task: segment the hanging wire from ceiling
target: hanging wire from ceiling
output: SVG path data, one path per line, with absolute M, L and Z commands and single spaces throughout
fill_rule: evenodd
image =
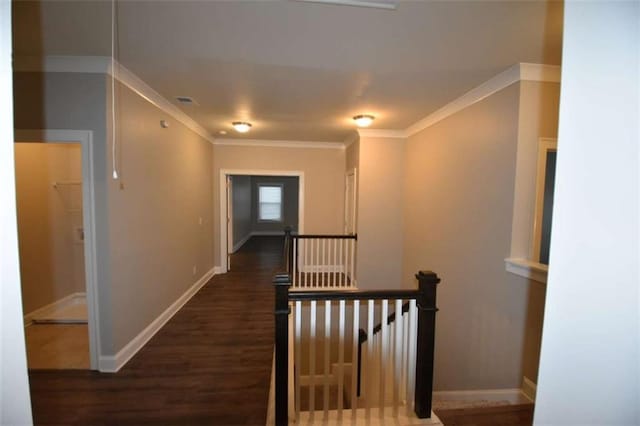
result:
M 115 72 L 116 74 L 115 53 L 116 21 L 116 0 L 112 0 L 111 5 L 111 73 L 111 104 L 112 112 L 111 110 L 112 126 L 111 132 L 112 140 L 112 176 L 114 180 L 118 180 L 118 175 L 116 157 L 116 97 L 115 99 L 116 92 L 115 87 L 116 83 Z

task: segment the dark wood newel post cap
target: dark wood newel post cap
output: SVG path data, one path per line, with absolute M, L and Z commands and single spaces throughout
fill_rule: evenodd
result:
M 424 282 L 435 283 L 439 283 L 441 280 L 437 275 L 436 273 L 428 270 L 422 270 L 424 271 L 419 271 L 415 276 L 419 281 Z
M 276 275 L 275 276 L 273 280 L 273 284 L 277 286 L 291 286 L 292 283 L 290 278 L 288 274 L 284 273 L 280 273 Z

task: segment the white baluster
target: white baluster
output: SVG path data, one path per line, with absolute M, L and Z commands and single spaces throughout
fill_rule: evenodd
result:
M 388 300 L 384 299 L 382 301 L 381 316 L 381 333 L 380 337 L 381 341 L 380 350 L 380 399 L 379 403 L 380 405 L 379 410 L 380 418 L 384 418 L 385 393 L 386 387 L 386 374 L 389 349 L 389 327 L 387 323 L 388 313 Z
M 338 407 L 338 420 L 342 419 L 344 385 L 344 361 L 345 317 L 345 300 L 339 300 L 339 336 L 338 359 Z
M 351 383 L 351 398 L 352 420 L 352 424 L 355 424 L 357 415 L 357 410 L 358 406 L 357 401 L 358 396 L 357 393 L 357 378 L 358 368 L 364 375 L 365 371 L 362 366 L 358 366 L 358 360 L 359 330 L 359 315 L 360 301 L 356 299 L 353 303 L 353 324 L 352 347 L 352 360 Z
M 355 282 L 355 240 L 351 239 L 350 240 L 350 262 L 351 278 L 351 282 L 350 280 L 351 287 L 355 287 L 356 283 Z
M 310 336 L 309 343 L 310 349 L 309 386 L 309 406 L 310 418 L 313 418 L 315 407 L 315 366 L 316 362 L 315 358 L 316 352 L 316 306 L 317 302 L 313 300 L 310 305 Z
M 367 423 L 371 416 L 372 396 L 371 390 L 373 387 L 374 383 L 372 383 L 372 374 L 375 368 L 374 359 L 374 304 L 373 300 L 368 300 L 367 321 L 367 356 L 368 360 L 367 371 L 363 370 L 366 386 L 365 388 L 366 410 L 365 418 L 367 419 Z
M 400 395 L 400 391 L 402 376 L 402 345 L 403 327 L 402 312 L 402 300 L 398 298 L 395 302 L 395 330 L 394 335 L 395 339 L 394 346 L 394 365 L 395 363 L 393 382 L 394 389 L 393 390 L 393 402 L 394 404 L 393 409 L 394 417 L 398 417 L 398 411 Z
M 293 255 L 291 259 L 292 265 L 290 265 L 292 269 L 292 274 L 293 286 L 295 289 L 298 285 L 298 283 L 296 271 L 296 258 L 297 251 L 296 244 L 296 240 L 295 238 L 291 238 L 291 242 L 293 247 L 293 252 L 292 250 Z
M 302 303 L 301 301 L 295 301 L 295 326 L 294 333 L 295 337 L 294 344 L 294 348 L 295 366 L 294 370 L 295 378 L 295 414 L 296 422 L 299 422 L 300 410 L 300 379 L 301 357 L 301 333 L 302 311 L 301 307 Z
M 325 300 L 325 325 L 324 348 L 324 364 L 323 387 L 324 393 L 323 397 L 324 419 L 328 421 L 329 403 L 330 401 L 329 394 L 330 360 L 330 346 L 331 324 L 331 300 Z
M 304 239 L 300 241 L 302 241 L 303 255 L 303 259 L 304 259 L 303 263 L 302 268 L 304 271 L 304 288 L 308 287 L 308 246 L 307 241 L 308 240 Z
M 339 284 L 341 288 L 344 285 L 345 263 L 343 256 L 344 239 L 341 239 L 339 243 L 339 256 L 341 268 L 341 272 L 339 276 L 340 281 Z
M 338 239 L 334 239 L 333 242 L 333 256 L 332 277 L 332 285 L 336 287 L 337 287 L 337 245 Z

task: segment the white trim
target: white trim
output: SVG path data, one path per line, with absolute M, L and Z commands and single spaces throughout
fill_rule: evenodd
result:
M 458 112 L 519 81 L 534 81 L 559 83 L 561 70 L 560 66 L 525 63 L 518 63 L 476 87 L 410 126 L 405 130 L 406 136 L 411 136 Z
M 537 389 L 537 384 L 525 376 L 523 378 L 522 392 L 532 403 L 535 402 Z
M 358 134 L 362 137 L 369 137 L 373 138 L 377 137 L 384 138 L 405 138 L 409 136 L 406 130 L 377 129 L 358 129 Z
M 57 72 L 70 73 L 86 73 L 112 75 L 120 82 L 150 103 L 179 121 L 187 127 L 212 143 L 215 141 L 214 137 L 203 127 L 120 63 L 114 61 L 116 70 L 114 74 L 111 64 L 111 57 L 101 56 L 62 56 L 50 55 L 45 57 L 19 56 L 14 58 L 14 71 L 21 72 L 34 72 L 53 73 Z
M 344 6 L 358 7 L 373 8 L 387 10 L 397 10 L 397 3 L 386 3 L 373 1 L 359 0 L 296 0 L 302 2 L 325 4 L 331 5 Z
M 359 141 L 359 133 L 356 131 L 351 133 L 344 139 L 343 144 L 345 148 L 349 147 L 352 144 L 358 141 Z
M 270 147 L 293 148 L 303 148 L 310 149 L 308 148 L 323 149 L 344 149 L 345 145 L 340 142 L 303 141 L 279 140 L 246 139 L 222 138 L 217 138 L 214 143 L 214 145 L 225 146 L 251 146 Z
M 433 391 L 433 398 L 443 401 L 472 401 L 483 400 L 499 402 L 500 401 L 507 401 L 513 404 L 527 403 L 531 402 L 521 389 L 513 388 L 509 388 L 505 389 L 468 390 L 454 391 Z
M 520 276 L 529 279 L 542 283 L 547 283 L 548 266 L 522 258 L 507 258 L 505 261 L 505 265 L 506 271 Z
M 215 274 L 215 267 L 207 272 L 194 284 L 162 313 L 115 355 L 100 356 L 99 365 L 100 372 L 117 372 L 161 329 Z
M 304 228 L 304 198 L 305 180 L 303 171 L 290 171 L 254 169 L 220 169 L 219 174 L 219 218 L 220 222 L 219 226 L 220 236 L 220 269 L 222 274 L 228 272 L 227 255 L 227 227 L 226 218 L 227 206 L 226 187 L 226 175 L 269 176 L 294 176 L 299 178 L 298 187 L 299 185 L 298 208 L 298 232 L 303 234 Z M 281 235 L 279 233 L 267 235 Z
M 251 236 L 284 236 L 284 228 L 283 226 L 283 231 L 255 231 L 251 232 Z
M 93 132 L 88 130 L 44 129 L 34 129 L 28 130 L 16 129 L 15 134 L 15 141 L 39 143 L 46 142 L 81 143 L 82 166 L 82 183 L 84 242 L 85 284 L 87 299 L 90 362 L 90 367 L 93 371 L 98 368 L 100 354 L 102 353 L 100 336 L 101 332 L 98 296 L 97 258 L 95 212 L 95 188 L 93 142 Z
M 86 299 L 86 292 L 77 292 L 68 295 L 56 301 L 44 306 L 37 309 L 29 313 L 24 315 L 24 326 L 27 327 L 31 325 L 35 317 L 45 316 L 49 314 L 50 312 L 62 309 L 79 302 L 79 299 Z
M 129 70 L 122 65 L 116 62 L 117 70 L 114 77 L 130 89 L 156 107 L 168 114 L 211 143 L 215 143 L 215 138 L 209 134 L 209 132 L 176 106 L 151 87 Z M 110 70 L 109 74 L 113 73 Z
M 561 79 L 561 66 L 552 65 L 529 63 L 520 63 L 520 81 L 534 81 L 545 82 L 560 83 Z
M 534 204 L 535 208 L 534 219 L 532 227 L 533 228 L 529 258 L 535 261 L 539 261 L 542 239 L 542 223 L 544 212 L 544 202 L 547 165 L 547 156 L 549 152 L 557 152 L 557 139 L 553 138 L 539 138 L 538 143 L 536 177 L 535 202 Z
M 213 275 L 220 275 L 222 272 L 222 270 L 220 266 L 214 266 L 213 271 Z
M 238 251 L 253 235 L 250 233 L 243 238 L 239 241 L 233 246 L 232 251 L 234 253 Z

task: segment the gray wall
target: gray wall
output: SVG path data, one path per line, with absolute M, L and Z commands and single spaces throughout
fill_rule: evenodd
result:
M 297 232 L 298 228 L 298 221 L 299 209 L 298 211 L 299 183 L 297 177 L 259 176 L 251 176 L 252 194 L 252 232 L 258 233 L 265 232 L 282 232 L 286 226 L 292 227 L 293 231 Z M 283 184 L 283 222 L 264 222 L 259 220 L 259 191 L 258 189 L 260 184 Z
M 109 197 L 107 147 L 106 143 L 107 97 L 107 80 L 103 74 L 16 72 L 14 76 L 14 125 L 16 129 L 64 129 L 89 130 L 93 132 L 93 162 L 95 198 L 95 226 L 96 258 L 99 259 L 96 266 L 100 317 L 100 330 L 101 346 L 104 353 L 113 353 L 113 341 L 111 319 L 111 284 L 109 234 L 109 214 L 108 201 Z
M 252 229 L 252 193 L 251 176 L 246 176 L 237 175 L 232 177 L 232 201 L 233 205 L 232 209 L 233 217 L 233 241 L 234 251 L 238 249 L 240 243 L 251 235 Z
M 19 129 L 80 129 L 93 131 L 95 181 L 97 266 L 101 356 L 113 356 L 144 329 L 205 273 L 213 267 L 212 189 L 212 145 L 201 137 L 122 85 L 117 86 L 118 154 L 120 181 L 113 181 L 110 176 L 111 159 L 107 143 L 110 133 L 107 127 L 110 85 L 105 75 L 70 73 L 21 73 L 15 73 L 15 127 Z M 169 129 L 162 129 L 158 123 L 163 119 L 170 121 Z M 197 274 L 191 273 L 195 265 Z
M 361 136 L 357 146 L 359 150 L 355 157 L 359 159 L 358 180 L 357 232 L 358 236 L 357 249 L 357 284 L 360 289 L 376 290 L 400 287 L 402 282 L 403 236 L 403 183 L 405 152 L 405 138 L 374 138 Z
M 514 275 L 505 271 L 504 260 L 510 253 L 519 122 L 524 121 L 537 131 L 539 115 L 519 116 L 521 97 L 521 83 L 510 86 L 410 137 L 407 143 L 404 204 L 404 285 L 415 285 L 412 277 L 419 269 L 432 269 L 442 277 L 438 295 L 439 309 L 436 333 L 435 388 L 441 390 L 520 388 L 523 375 L 528 374 L 535 382 L 536 376 L 545 286 Z M 557 102 L 542 105 L 540 109 L 557 108 Z M 556 135 L 536 133 L 534 140 L 541 136 L 551 137 Z

